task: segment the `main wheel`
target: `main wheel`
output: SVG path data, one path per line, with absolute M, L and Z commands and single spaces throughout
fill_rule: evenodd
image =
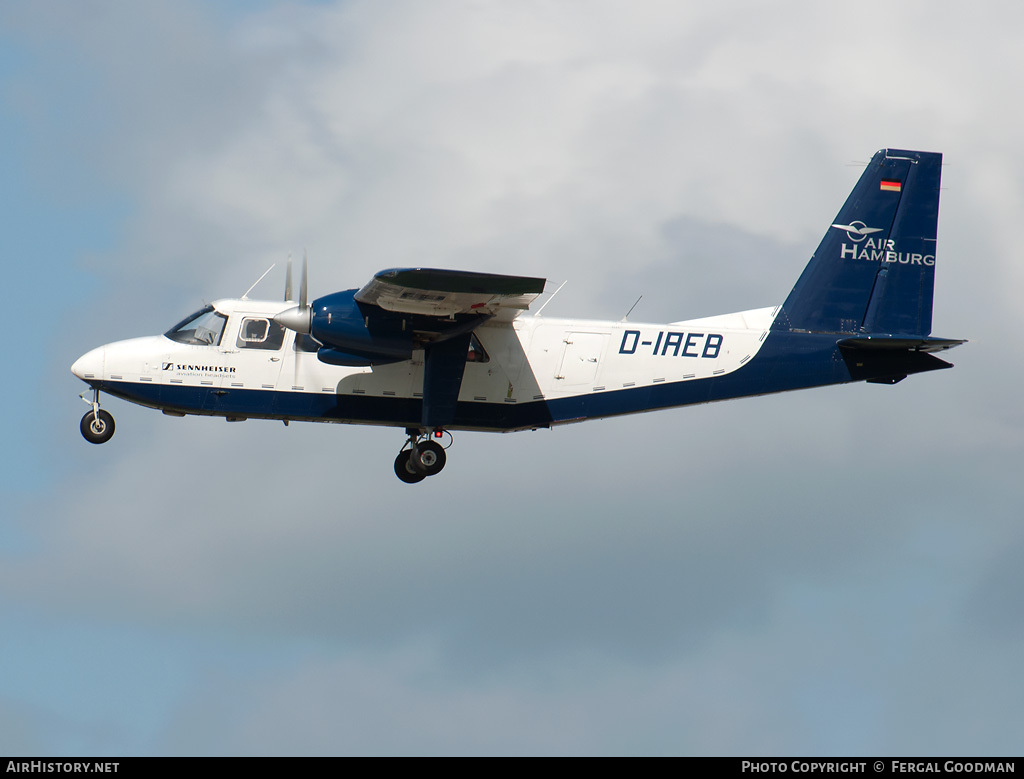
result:
M 412 467 L 411 450 L 404 450 L 395 458 L 394 469 L 396 474 L 400 480 L 406 483 L 416 483 L 423 480 L 427 475 L 417 470 Z
M 427 441 L 419 445 L 418 450 L 418 458 L 414 458 L 411 463 L 411 467 L 427 476 L 433 476 L 440 472 L 444 467 L 446 463 L 446 454 L 444 448 L 439 444 L 433 441 Z
M 101 444 L 106 442 L 114 435 L 115 425 L 112 415 L 106 411 L 101 409 L 96 413 L 89 411 L 83 417 L 80 424 L 80 429 L 83 436 L 87 441 L 93 444 Z

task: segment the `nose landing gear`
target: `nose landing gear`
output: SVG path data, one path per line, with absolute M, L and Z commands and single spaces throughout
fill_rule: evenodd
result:
M 112 415 L 108 412 L 100 408 L 99 399 L 99 390 L 94 388 L 92 400 L 87 400 L 84 393 L 80 397 L 93 408 L 83 416 L 80 425 L 80 430 L 85 440 L 93 444 L 102 444 L 109 440 L 115 432 L 115 424 Z
M 446 463 L 445 447 L 428 437 L 428 433 L 416 428 L 408 428 L 406 431 L 409 437 L 396 459 L 394 465 L 395 472 L 399 479 L 406 483 L 416 483 L 429 476 L 435 475 L 443 469 Z

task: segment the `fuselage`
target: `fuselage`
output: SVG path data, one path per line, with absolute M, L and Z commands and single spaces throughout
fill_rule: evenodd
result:
M 770 334 L 776 307 L 666 324 L 560 319 L 526 315 L 509 322 L 486 323 L 477 328 L 460 389 L 456 417 L 449 429 L 500 431 L 536 428 L 587 419 L 790 389 L 793 376 L 766 369 L 750 370 L 767 343 L 792 334 Z M 363 367 L 329 366 L 317 358 L 315 342 L 305 343 L 303 336 L 276 326 L 271 319 L 289 304 L 269 301 L 219 300 L 206 318 L 214 319 L 221 332 L 181 337 L 174 333 L 115 342 L 87 353 L 72 366 L 74 374 L 102 392 L 174 414 L 204 414 L 236 419 L 256 418 L 415 426 L 421 415 L 424 360 L 421 351 L 401 362 Z M 819 369 L 802 375 L 799 386 L 852 380 L 846 371 L 820 370 L 832 366 L 835 337 L 815 346 L 813 337 L 805 336 L 804 358 L 818 355 Z

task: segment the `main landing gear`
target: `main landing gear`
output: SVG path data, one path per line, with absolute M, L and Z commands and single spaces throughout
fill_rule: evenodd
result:
M 445 447 L 430 438 L 428 433 L 416 428 L 406 428 L 409 437 L 396 459 L 394 465 L 395 472 L 399 479 L 406 483 L 417 483 L 427 477 L 437 474 L 444 468 L 446 461 Z M 439 433 L 443 435 L 446 431 L 437 430 L 435 436 Z
M 93 444 L 102 444 L 109 440 L 115 432 L 115 424 L 112 415 L 107 411 L 100 409 L 98 389 L 93 389 L 92 400 L 87 400 L 84 393 L 80 397 L 93 408 L 83 416 L 80 425 L 80 429 L 83 436 L 87 441 Z

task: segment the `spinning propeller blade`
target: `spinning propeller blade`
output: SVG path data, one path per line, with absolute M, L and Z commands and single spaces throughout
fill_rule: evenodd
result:
M 311 329 L 311 308 L 307 302 L 307 270 L 308 262 L 304 251 L 303 266 L 299 294 L 299 302 L 298 306 L 283 311 L 274 317 L 275 322 L 298 333 L 309 334 Z M 290 295 L 291 287 L 290 263 L 286 288 L 286 297 Z
M 300 286 L 299 308 L 305 308 L 307 305 L 307 274 L 308 262 L 306 253 L 304 249 L 303 265 Z

